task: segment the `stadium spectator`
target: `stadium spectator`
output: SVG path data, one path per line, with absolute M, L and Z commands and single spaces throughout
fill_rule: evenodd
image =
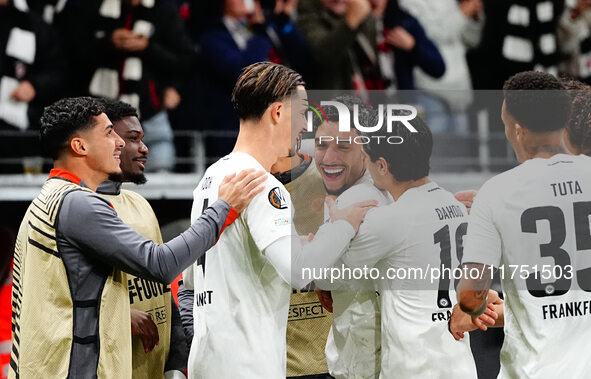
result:
M 449 131 L 467 132 L 468 128 L 467 118 L 464 113 L 473 100 L 470 91 L 472 87 L 466 57 L 466 50 L 478 45 L 483 24 L 482 5 L 481 0 L 465 0 L 459 3 L 455 0 L 442 0 L 438 1 L 422 0 L 400 0 L 400 6 L 416 17 L 425 29 L 427 35 L 436 45 L 444 59 L 446 70 L 443 76 L 437 79 L 430 76 L 419 67 L 415 69 L 416 87 L 427 92 L 420 100 L 426 111 L 426 122 L 434 133 Z
M 378 60 L 376 15 L 380 18 L 386 5 L 386 0 L 301 0 L 298 7 L 298 24 L 307 42 L 311 54 L 310 63 L 304 74 L 310 89 L 323 89 L 327 90 L 344 89 L 355 89 L 359 90 L 374 89 L 384 89 L 390 84 L 385 82 Z M 389 79 L 393 78 L 392 67 L 384 66 L 386 70 L 390 72 Z
M 25 130 L 38 127 L 39 119 L 44 106 L 49 104 L 59 96 L 64 78 L 62 46 L 56 32 L 37 15 L 29 10 L 27 3 L 23 0 L 0 0 L 0 44 L 2 48 L 0 55 L 0 128 L 12 130 Z
M 141 379 L 146 378 L 180 377 L 186 369 L 188 357 L 188 349 L 178 309 L 171 293 L 170 284 L 151 281 L 136 277 L 131 274 L 126 274 L 131 310 L 132 356 L 133 378 Z M 122 182 L 131 182 L 143 185 L 146 181 L 144 171 L 148 156 L 148 149 L 143 142 L 143 130 L 137 116 L 137 111 L 128 104 L 116 100 L 104 99 L 105 113 L 113 125 L 113 130 L 126 142 L 120 157 L 121 175 L 113 175 L 98 186 L 97 192 L 111 202 L 119 218 L 145 237 L 157 243 L 163 243 L 158 221 L 149 203 L 140 194 L 121 188 Z
M 78 93 L 123 100 L 138 109 L 146 135 L 145 142 L 151 150 L 151 160 L 147 167 L 148 171 L 171 171 L 175 164 L 175 151 L 172 131 L 166 110 L 176 109 L 181 99 L 177 90 L 179 83 L 194 63 L 194 50 L 183 24 L 174 6 L 163 0 L 104 0 L 91 2 L 77 2 L 67 5 L 63 15 L 64 25 L 70 48 L 74 52 L 73 63 L 78 72 L 79 87 L 73 90 Z
M 560 64 L 559 69 L 561 73 L 570 75 L 591 84 L 591 0 L 576 0 L 575 6 L 566 8 L 560 19 L 557 36 L 559 49 L 561 53 L 565 55 L 566 59 Z
M 203 103 L 199 105 L 199 122 L 202 129 L 230 131 L 233 139 L 240 124 L 230 102 L 232 89 L 242 69 L 250 64 L 263 61 L 271 61 L 298 68 L 304 64 L 306 56 L 304 40 L 291 20 L 298 0 L 277 0 L 275 8 L 263 8 L 263 2 L 242 0 L 215 0 L 217 7 L 210 24 L 199 36 L 200 58 L 202 72 L 200 85 L 203 96 Z M 207 141 L 208 155 L 214 157 L 222 156 L 230 152 L 232 145 L 231 139 L 221 138 Z
M 411 90 L 416 89 L 414 77 L 414 68 L 417 67 L 427 74 L 434 78 L 440 78 L 445 72 L 446 68 L 444 60 L 439 51 L 432 41 L 427 36 L 423 28 L 417 19 L 400 7 L 397 0 L 389 0 L 388 5 L 383 16 L 384 32 L 384 42 L 392 49 L 394 56 L 394 73 L 396 88 L 403 90 Z M 381 51 L 384 45 L 378 45 Z
M 557 68 L 560 58 L 560 53 L 557 43 L 557 27 L 564 8 L 564 0 L 533 0 L 529 1 L 511 0 L 483 0 L 484 12 L 486 17 L 482 33 L 482 39 L 480 45 L 473 51 L 469 53 L 470 68 L 475 89 L 501 89 L 506 79 L 519 72 L 530 70 L 546 71 L 552 74 L 558 74 Z
M 47 24 L 54 25 L 59 16 L 61 12 L 64 8 L 67 2 L 73 0 L 25 0 L 27 3 L 31 11 L 39 15 Z
M 399 7 L 398 0 L 356 0 L 349 2 L 338 0 L 305 0 L 300 2 L 298 23 L 308 42 L 312 53 L 311 62 L 314 64 L 307 68 L 305 76 L 312 89 L 339 89 L 376 90 L 394 87 L 401 89 L 414 89 L 413 67 L 417 66 L 422 67 L 431 75 L 439 78 L 444 72 L 445 66 L 437 49 L 427 37 L 417 20 Z

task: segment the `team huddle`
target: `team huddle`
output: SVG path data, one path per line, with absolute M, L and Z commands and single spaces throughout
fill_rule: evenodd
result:
M 49 179 L 29 208 L 19 231 L 14 260 L 13 335 L 9 378 L 64 377 L 153 377 L 182 378 L 185 366 L 189 378 L 286 378 L 287 357 L 292 353 L 293 333 L 288 330 L 289 303 L 306 287 L 333 316 L 329 333 L 318 340 L 329 374 L 337 378 L 474 378 L 478 377 L 467 331 L 503 326 L 506 338 L 501 353 L 501 377 L 520 378 L 585 377 L 591 365 L 584 355 L 591 300 L 591 269 L 584 252 L 591 248 L 591 163 L 586 128 L 591 128 L 586 91 L 568 92 L 572 87 L 545 73 L 525 72 L 506 80 L 501 118 L 520 165 L 487 181 L 473 200 L 451 194 L 428 177 L 434 136 L 419 116 L 407 122 L 394 122 L 384 135 L 404 142 L 390 145 L 352 127 L 343 131 L 337 110 L 328 107 L 324 117 L 314 123 L 314 158 L 299 152 L 309 102 L 302 76 L 285 66 L 264 62 L 245 67 L 235 86 L 231 99 L 240 119 L 240 131 L 233 151 L 208 168 L 194 191 L 190 228 L 164 245 L 152 209 L 141 196 L 119 188 L 124 181 L 144 183 L 143 166 L 147 150 L 141 141 L 143 133 L 133 109 L 116 116 L 111 103 L 89 98 L 64 99 L 44 110 L 40 140 L 55 162 Z M 332 268 L 428 272 L 432 268 L 463 271 L 462 277 L 439 276 L 433 281 L 409 276 L 329 280 L 303 274 Z M 336 97 L 362 125 L 373 125 L 385 116 L 356 97 Z M 183 271 L 178 310 L 167 285 Z M 501 271 L 504 301 L 490 286 L 495 271 Z M 314 342 L 304 342 L 299 350 L 314 350 Z M 136 118 L 120 130 L 117 121 Z M 129 158 L 124 154 L 131 145 L 137 153 Z M 185 334 L 190 336 L 190 353 L 186 351 Z M 364 144 L 353 143 L 356 137 L 367 137 Z

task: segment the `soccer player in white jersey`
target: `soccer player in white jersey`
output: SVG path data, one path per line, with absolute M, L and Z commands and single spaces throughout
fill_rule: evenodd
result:
M 434 276 L 432 268 L 449 271 L 459 266 L 462 250 L 462 240 L 467 228 L 467 212 L 465 207 L 448 192 L 429 179 L 429 164 L 433 143 L 431 132 L 419 117 L 409 121 L 417 132 L 412 132 L 400 122 L 393 123 L 391 132 L 380 131 L 375 133 L 387 136 L 382 139 L 372 138 L 364 147 L 369 160 L 368 168 L 376 188 L 388 191 L 394 200 L 392 204 L 376 208 L 369 212 L 342 260 L 348 267 L 366 270 L 374 268 L 374 277 L 378 282 L 381 296 L 382 339 L 381 378 L 476 378 L 476 370 L 468 339 L 457 341 L 447 332 L 447 322 L 455 301 L 454 280 L 448 275 Z M 396 145 L 387 144 L 391 136 L 400 136 L 404 142 Z
M 589 223 L 591 212 L 591 159 L 583 155 L 567 155 L 562 141 L 565 123 L 569 120 L 570 98 L 562 84 L 553 76 L 538 72 L 524 72 L 514 76 L 505 83 L 502 113 L 506 136 L 512 145 L 520 165 L 491 179 L 483 185 L 474 202 L 464 251 L 463 264 L 466 273 L 460 282 L 458 292 L 460 307 L 474 318 L 487 306 L 487 296 L 492 270 L 499 267 L 505 296 L 504 313 L 494 326 L 505 326 L 505 339 L 501 354 L 500 378 L 586 378 L 591 370 L 591 362 L 585 353 L 591 334 L 591 273 L 589 261 L 586 256 L 591 248 L 591 234 Z
M 330 374 L 337 379 L 354 378 L 375 378 L 379 375 L 381 350 L 379 297 L 375 289 L 367 288 L 361 290 L 357 285 L 349 286 L 347 281 L 316 280 L 317 293 L 326 308 L 333 313 L 333 322 L 326 343 L 326 360 Z M 321 175 L 325 188 L 330 195 L 337 196 L 336 207 L 345 207 L 363 200 L 376 200 L 380 206 L 391 202 L 388 193 L 375 187 L 367 170 L 367 160 L 361 144 L 354 143 L 359 134 L 356 127 L 349 131 L 339 131 L 339 115 L 335 107 L 325 107 L 325 119 L 315 130 L 315 155 L 316 165 Z M 334 99 L 349 108 L 351 117 L 354 113 L 354 105 L 358 107 L 358 120 L 361 125 L 375 125 L 373 118 L 374 112 L 366 106 L 362 100 L 349 96 L 341 96 Z M 329 222 L 329 215 L 325 211 L 325 220 Z
M 269 174 L 264 189 L 240 215 L 234 225 L 230 225 L 212 250 L 215 257 L 210 257 L 193 267 L 195 296 L 194 335 L 189 358 L 189 377 L 197 378 L 284 378 L 286 374 L 286 330 L 291 287 L 303 288 L 311 279 L 301 276 L 303 267 L 314 268 L 331 267 L 343 252 L 368 210 L 376 202 L 366 202 L 340 211 L 332 207 L 331 215 L 335 221 L 320 228 L 312 242 L 303 248 L 292 224 L 292 207 L 289 194 L 278 180 Z M 240 130 L 233 152 L 209 167 L 194 192 L 193 219 L 214 199 L 220 181 L 227 175 L 240 170 L 251 168 L 268 171 L 280 156 L 290 156 L 295 153 L 295 145 L 299 134 L 305 126 L 306 94 L 301 76 L 289 68 L 268 62 L 252 64 L 244 69 L 233 90 L 232 101 L 240 119 Z M 292 129 L 292 117 L 296 124 Z

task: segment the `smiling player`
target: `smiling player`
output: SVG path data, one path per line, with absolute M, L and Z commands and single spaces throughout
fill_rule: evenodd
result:
M 188 355 L 188 349 L 177 307 L 171 295 L 170 285 L 143 279 L 126 273 L 131 310 L 133 378 L 160 377 L 184 377 Z M 115 132 L 124 139 L 125 144 L 120 156 L 121 174 L 114 174 L 97 188 L 97 192 L 109 200 L 121 219 L 145 237 L 162 244 L 162 238 L 157 218 L 147 200 L 135 192 L 121 188 L 122 182 L 132 182 L 136 184 L 143 184 L 147 181 L 144 173 L 149 151 L 143 141 L 144 133 L 136 111 L 132 106 L 118 100 L 102 99 L 106 114 L 112 122 Z

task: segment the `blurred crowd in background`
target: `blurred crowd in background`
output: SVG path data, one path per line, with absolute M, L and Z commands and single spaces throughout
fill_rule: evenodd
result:
M 466 110 L 473 104 L 469 89 L 501 89 L 504 81 L 514 73 L 533 69 L 566 75 L 591 84 L 591 0 L 134 0 L 0 0 L 0 159 L 39 155 L 39 146 L 30 140 L 14 138 L 20 133 L 37 130 L 43 107 L 64 96 L 91 95 L 122 99 L 139 110 L 150 152 L 149 171 L 171 171 L 175 169 L 175 131 L 190 130 L 208 131 L 204 154 L 213 159 L 229 152 L 239 125 L 230 101 L 231 90 L 242 68 L 254 62 L 268 60 L 290 66 L 303 75 L 309 89 L 371 91 L 422 90 L 420 102 L 428 108 L 426 120 L 435 133 L 469 133 L 473 127 L 466 117 Z

